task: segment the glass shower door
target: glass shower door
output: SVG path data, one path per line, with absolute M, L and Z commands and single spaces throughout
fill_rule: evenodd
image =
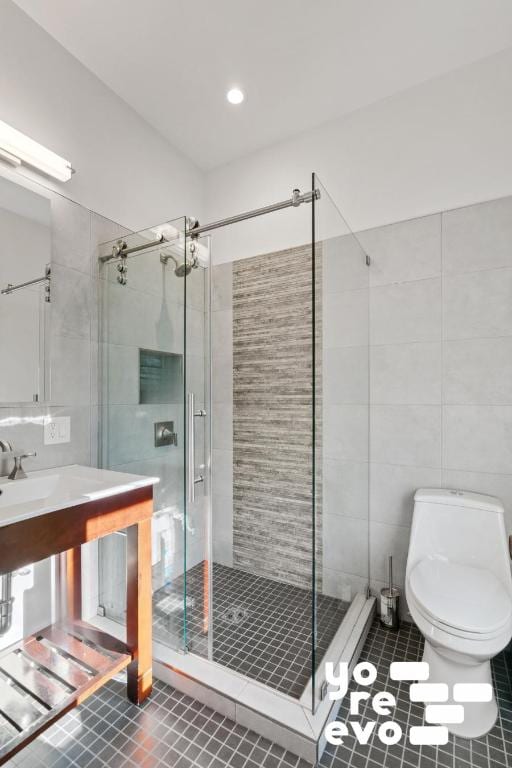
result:
M 186 278 L 185 313 L 186 364 L 185 369 L 186 425 L 185 492 L 186 524 L 184 530 L 184 577 L 183 590 L 185 603 L 184 640 L 186 650 L 207 657 L 210 649 L 209 644 L 211 633 L 211 565 L 209 553 L 210 547 L 210 420 L 211 416 L 210 395 L 210 237 L 186 238 L 187 260 L 192 266 Z
M 101 266 L 99 284 L 101 293 L 100 362 L 101 419 L 100 458 L 103 467 L 119 471 L 156 477 L 152 542 L 152 556 L 154 639 L 176 650 L 186 650 L 186 580 L 188 513 L 186 494 L 186 395 L 190 370 L 187 364 L 187 288 L 191 271 L 187 266 L 186 220 L 179 219 L 142 232 L 129 234 L 100 246 L 100 257 L 116 252 L 116 257 Z M 125 538 L 120 534 L 100 540 L 98 553 L 99 579 L 98 613 L 108 618 L 124 623 L 124 596 L 126 573 L 126 555 Z
M 313 403 L 311 416 L 313 427 L 313 499 L 312 522 L 313 527 L 312 610 L 312 707 L 314 712 L 325 695 L 325 661 L 337 663 L 362 609 L 369 581 L 369 511 L 368 507 L 369 401 L 369 347 L 368 343 L 369 271 L 365 252 L 317 175 L 312 175 L 312 187 L 317 193 L 312 202 L 312 259 L 314 311 L 312 379 Z

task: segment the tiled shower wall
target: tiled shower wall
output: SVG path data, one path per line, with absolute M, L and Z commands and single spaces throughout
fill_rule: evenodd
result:
M 212 554 L 214 562 L 229 566 L 233 566 L 233 267 L 232 262 L 212 267 L 211 339 L 212 343 Z
M 370 556 L 372 585 L 375 590 L 384 585 L 387 554 L 394 554 L 396 579 L 403 587 L 415 489 L 422 486 L 448 486 L 494 494 L 504 500 L 508 533 L 512 530 L 512 197 L 364 231 L 357 236 L 372 259 L 369 269 L 359 257 L 350 236 L 324 244 L 324 473 L 324 592 L 348 598 L 347 586 L 359 590 L 364 584 L 368 502 L 370 507 Z M 214 267 L 213 339 L 219 354 L 214 353 L 214 423 L 222 423 L 220 433 L 214 429 L 214 560 L 232 563 L 232 462 L 230 434 L 232 383 L 230 292 L 232 264 Z M 369 453 L 364 441 L 365 424 L 370 436 Z M 366 421 L 368 387 L 370 396 L 370 421 Z

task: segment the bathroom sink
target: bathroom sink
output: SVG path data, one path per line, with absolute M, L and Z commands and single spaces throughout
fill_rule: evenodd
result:
M 157 478 L 136 475 L 75 465 L 51 469 L 29 472 L 26 478 L 14 480 L 0 479 L 0 527 L 54 511 L 154 484 L 158 482 Z
M 60 477 L 57 473 L 40 477 L 27 477 L 26 482 L 16 481 L 0 481 L 0 509 L 21 503 L 45 499 L 51 496 L 55 491 L 59 483 Z

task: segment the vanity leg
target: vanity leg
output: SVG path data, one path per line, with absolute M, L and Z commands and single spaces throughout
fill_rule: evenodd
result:
M 67 619 L 70 621 L 80 620 L 82 613 L 82 595 L 81 572 L 81 546 L 66 551 L 66 607 Z
M 150 695 L 152 688 L 152 598 L 151 565 L 152 558 L 151 545 L 151 519 L 146 519 L 127 529 L 127 644 L 134 658 L 128 668 L 128 699 L 139 705 Z

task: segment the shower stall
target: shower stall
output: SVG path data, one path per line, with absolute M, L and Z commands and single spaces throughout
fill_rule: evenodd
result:
M 369 596 L 368 517 L 368 258 L 315 174 L 305 195 L 296 190 L 286 201 L 206 225 L 184 217 L 139 233 L 120 230 L 116 238 L 100 246 L 100 456 L 102 466 L 156 477 L 152 554 L 155 657 L 160 660 L 193 657 L 314 713 L 320 710 L 327 694 L 322 659 L 354 663 L 372 617 L 373 603 Z M 102 540 L 98 554 L 98 615 L 121 625 L 124 620 L 122 598 L 126 567 L 125 538 L 118 535 Z M 241 256 L 226 261 L 223 247 L 235 233 Z

